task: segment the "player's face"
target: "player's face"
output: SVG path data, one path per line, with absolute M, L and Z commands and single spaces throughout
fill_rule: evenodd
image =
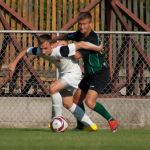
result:
M 87 19 L 83 19 L 78 22 L 80 32 L 86 36 L 87 35 L 91 32 L 91 23 L 90 19 L 86 18 Z
M 39 46 L 42 54 L 45 55 L 47 55 L 51 54 L 52 50 L 51 44 L 48 43 L 50 42 L 45 42 L 43 43 Z

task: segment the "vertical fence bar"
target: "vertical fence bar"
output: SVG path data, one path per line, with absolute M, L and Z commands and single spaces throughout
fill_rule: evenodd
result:
M 126 57 L 125 59 L 127 60 L 125 60 L 126 64 L 125 62 L 124 66 L 126 69 L 126 83 L 129 84 L 130 82 L 132 70 L 132 68 L 131 64 L 132 66 L 131 59 L 132 61 L 131 57 L 132 57 L 131 55 L 132 51 L 131 46 L 131 42 L 129 39 L 129 47 L 127 48 Z M 128 6 L 128 8 L 131 12 L 132 10 L 132 1 L 128 0 L 127 2 Z M 127 19 L 127 21 L 130 29 L 131 28 L 132 30 L 132 24 L 130 20 L 131 19 Z
M 111 79 L 112 79 L 113 73 L 113 64 L 112 60 L 113 56 L 112 58 L 113 55 L 112 46 L 113 45 L 112 40 L 112 34 L 109 34 L 107 38 L 108 38 L 108 58 L 109 70 Z M 112 21 L 113 17 L 112 19 L 112 13 L 111 9 L 110 4 L 107 0 L 105 4 L 106 12 L 105 16 L 106 20 L 105 19 L 106 23 L 106 26 L 108 31 L 112 31 Z
M 47 0 L 46 13 L 47 11 L 46 16 L 46 30 L 48 30 L 48 32 L 51 28 L 51 13 L 52 9 L 51 4 L 51 0 Z
M 73 7 L 74 11 L 74 16 L 72 17 L 76 17 L 78 13 L 78 1 L 76 0 L 74 0 L 74 9 Z M 78 26 L 77 27 L 77 22 L 74 26 L 74 30 L 77 30 Z
M 56 1 L 54 0 L 52 0 L 52 10 L 53 8 L 52 13 L 52 18 L 53 16 L 52 25 L 52 30 L 54 30 L 55 32 L 56 28 L 56 17 L 57 19 L 56 14 Z
M 142 90 L 143 90 L 144 84 L 144 66 L 143 62 L 140 69 L 140 74 L 139 72 L 140 75 L 139 84 L 140 94 Z M 144 20 L 142 21 L 146 21 L 144 19 L 144 12 L 143 7 L 144 9 L 143 5 L 144 7 L 144 1 L 140 1 L 140 18 Z M 140 35 L 140 42 L 143 48 L 145 48 L 144 45 L 144 39 L 143 35 Z
M 97 31 L 101 30 L 100 29 L 99 26 L 100 28 L 100 4 L 98 4 L 95 9 L 95 17 L 94 15 L 95 21 L 95 28 L 93 28 Z
M 131 45 L 130 47 L 131 42 L 129 39 L 129 47 L 127 48 L 126 59 L 126 83 L 129 84 L 130 83 L 131 75 L 131 48 L 130 50 Z
M 143 62 L 140 69 L 140 74 L 139 72 L 140 75 L 139 80 L 139 84 L 140 94 L 143 90 L 144 86 L 144 65 Z
M 40 0 L 40 26 L 39 30 L 44 30 L 44 4 L 43 0 Z M 39 58 L 39 70 L 40 74 L 44 69 L 43 66 L 44 68 L 44 59 L 43 58 Z

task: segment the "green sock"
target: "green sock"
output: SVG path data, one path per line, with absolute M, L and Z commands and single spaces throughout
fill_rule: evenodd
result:
M 101 115 L 107 120 L 112 120 L 113 118 L 105 108 L 103 105 L 97 102 L 96 103 L 95 107 L 96 108 L 92 109 Z

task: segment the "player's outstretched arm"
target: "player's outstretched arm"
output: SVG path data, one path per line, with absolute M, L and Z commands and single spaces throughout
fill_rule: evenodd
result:
M 103 51 L 103 44 L 102 44 L 98 46 L 93 44 L 89 42 L 86 42 L 83 41 L 75 43 L 76 49 L 76 50 L 81 49 L 89 50 L 94 51 L 98 51 L 99 52 Z
M 14 71 L 18 62 L 24 57 L 27 51 L 26 49 L 24 50 L 22 50 L 19 54 L 15 59 L 15 60 L 8 65 L 8 69 L 11 71 Z
M 66 46 L 59 46 L 53 49 L 51 56 L 62 57 L 67 57 L 76 55 L 77 51 L 77 50 L 82 49 L 94 51 L 101 52 L 103 50 L 103 46 L 102 44 L 99 46 L 93 44 L 88 42 L 84 42 L 82 41 L 80 42 L 69 44 Z

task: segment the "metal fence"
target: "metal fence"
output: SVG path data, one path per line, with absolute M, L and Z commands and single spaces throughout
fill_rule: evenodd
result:
M 51 112 L 51 106 L 50 97 L 48 89 L 52 82 L 57 79 L 57 69 L 51 62 L 40 58 L 25 56 L 18 64 L 14 73 L 12 74 L 8 69 L 8 64 L 13 61 L 22 49 L 25 49 L 30 46 L 37 46 L 37 42 L 36 35 L 44 33 L 52 34 L 69 33 L 66 31 L 55 31 L 51 32 L 39 31 L 0 31 L 0 103 L 0 122 L 1 126 L 7 126 L 6 122 L 12 127 L 12 123 L 16 122 L 22 126 L 22 124 L 30 124 L 38 126 L 40 124 L 45 125 L 49 120 Z M 149 113 L 150 87 L 150 33 L 146 32 L 97 32 L 98 36 L 102 39 L 104 46 L 106 60 L 108 64 L 111 78 L 111 81 L 107 88 L 112 89 L 112 93 L 101 95 L 101 97 L 110 99 L 113 101 L 107 101 L 100 99 L 100 101 L 106 105 L 114 115 L 114 116 L 119 118 L 122 126 L 123 122 L 127 122 L 128 125 L 133 123 L 134 125 L 138 122 L 139 125 L 143 124 L 143 120 L 142 116 L 147 110 Z M 71 115 L 67 116 L 68 120 L 74 124 L 74 121 Z M 96 114 L 88 110 L 89 114 L 97 118 Z M 145 99 L 145 101 L 139 101 L 135 98 Z M 133 99 L 129 102 L 127 99 Z M 149 126 L 150 124 L 150 117 L 149 119 Z M 145 118 L 148 118 L 148 114 Z
M 129 96 L 133 95 L 140 96 L 149 96 L 150 72 L 149 73 L 150 65 L 150 49 L 149 51 L 150 43 L 150 33 L 130 32 L 96 32 L 102 40 L 104 45 L 106 60 L 108 62 L 110 73 L 111 79 L 111 83 L 109 87 L 113 90 L 109 97 L 124 95 Z M 0 35 L 1 39 L 0 46 L 0 80 L 1 78 L 0 86 L 0 95 L 5 96 L 29 96 L 30 94 L 36 96 L 43 96 L 48 95 L 48 87 L 52 81 L 56 80 L 57 74 L 56 67 L 50 61 L 39 58 L 31 58 L 27 57 L 19 62 L 13 75 L 9 72 L 8 68 L 8 64 L 13 61 L 22 49 L 25 49 L 30 46 L 37 46 L 37 40 L 35 35 L 45 33 L 53 34 L 68 33 L 66 32 L 58 32 L 30 31 L 12 31 L 1 31 Z

